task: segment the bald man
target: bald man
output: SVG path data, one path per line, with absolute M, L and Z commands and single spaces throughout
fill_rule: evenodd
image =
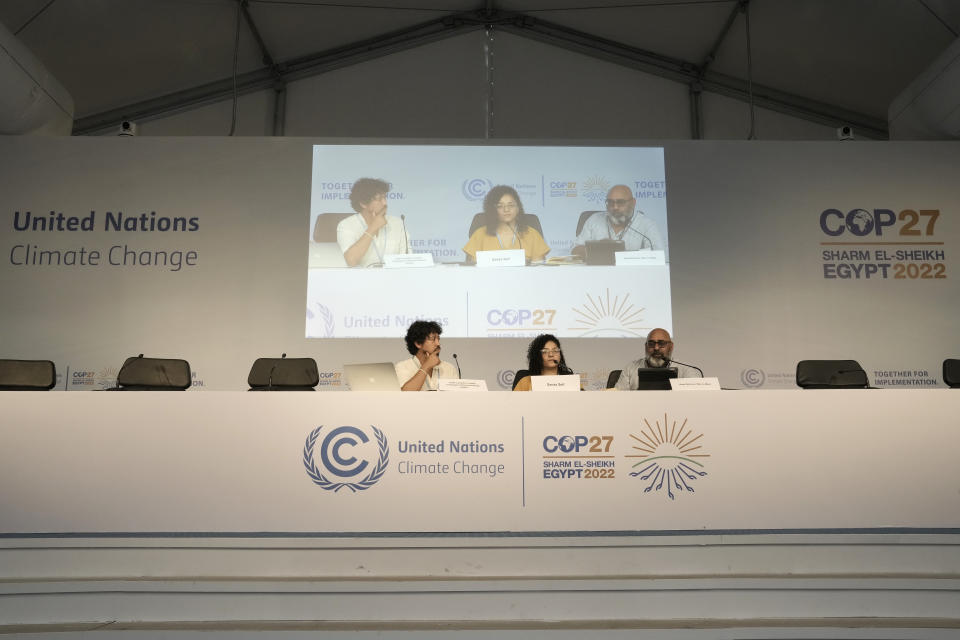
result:
M 598 211 L 588 218 L 576 239 L 572 251 L 574 255 L 584 256 L 586 241 L 621 240 L 625 243 L 625 250 L 631 251 L 645 249 L 664 250 L 665 246 L 656 224 L 639 211 L 635 211 L 636 201 L 630 188 L 621 184 L 613 187 L 609 190 L 605 201 L 606 211 Z
M 620 376 L 615 386 L 617 390 L 638 390 L 637 370 L 641 368 L 665 368 L 671 366 L 671 361 L 674 344 L 668 331 L 657 327 L 648 334 L 645 344 L 645 356 L 629 363 L 623 368 Z M 699 377 L 695 370 L 683 365 L 673 364 L 677 369 L 679 378 Z

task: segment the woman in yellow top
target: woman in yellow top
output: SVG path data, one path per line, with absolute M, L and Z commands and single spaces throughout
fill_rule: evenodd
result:
M 490 189 L 485 198 L 483 207 L 485 216 L 486 225 L 479 228 L 472 234 L 468 242 L 463 248 L 470 262 L 476 262 L 476 251 L 523 249 L 527 262 L 542 261 L 551 249 L 536 230 L 526 225 L 523 214 L 524 210 L 518 194 L 511 186 L 499 185 Z
M 556 337 L 550 334 L 541 334 L 532 341 L 528 348 L 528 369 L 517 372 L 519 374 L 525 374 L 514 385 L 513 391 L 531 391 L 532 387 L 531 376 L 544 375 L 558 375 L 571 374 L 572 370 L 566 365 L 559 341 Z

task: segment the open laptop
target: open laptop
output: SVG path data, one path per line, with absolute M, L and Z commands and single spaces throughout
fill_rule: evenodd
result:
M 392 362 L 380 363 L 344 364 L 344 371 L 347 383 L 352 391 L 400 391 L 401 385 L 397 377 L 395 368 Z
M 585 241 L 585 262 L 589 265 L 615 265 L 616 261 L 616 252 L 625 250 L 625 243 L 621 240 L 597 240 L 597 241 Z
M 673 366 L 668 368 L 639 368 L 637 372 L 638 390 L 671 390 L 671 385 L 669 381 L 672 377 L 674 379 L 678 377 L 678 370 Z

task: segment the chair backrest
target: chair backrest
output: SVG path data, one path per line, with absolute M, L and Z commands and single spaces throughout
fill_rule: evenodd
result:
M 259 358 L 254 361 L 248 376 L 248 384 L 251 391 L 313 391 L 319 382 L 319 375 L 316 361 L 312 358 Z
M 127 358 L 119 371 L 117 379 L 117 387 L 110 390 L 129 391 L 180 391 L 188 389 L 192 383 L 192 377 L 189 364 L 186 360 L 177 359 L 145 358 L 141 355 Z
M 623 370 L 611 370 L 607 379 L 605 388 L 608 389 L 614 388 L 618 381 Z
M 588 210 L 581 213 L 577 223 L 576 232 L 575 236 L 579 236 L 586 222 L 592 215 L 596 213 L 600 213 L 600 211 L 592 210 Z
M 23 391 L 39 391 L 48 390 L 54 387 L 56 383 L 56 372 L 54 362 L 47 360 L 28 360 L 0 359 L 0 390 Z
M 530 371 L 526 369 L 516 370 L 514 377 L 512 385 L 512 389 L 515 389 L 518 383 L 521 379 L 530 375 Z
M 538 216 L 534 214 L 525 213 L 521 215 L 527 226 L 534 229 L 543 237 L 543 230 Z M 485 213 L 479 212 L 473 218 L 469 230 L 468 237 L 472 236 L 475 231 L 485 225 Z
M 318 243 L 331 242 L 336 242 L 337 239 L 336 234 L 337 227 L 340 222 L 347 217 L 354 215 L 353 212 L 347 213 L 337 213 L 323 213 L 319 214 L 316 220 L 313 232 L 313 240 Z
M 945 359 L 943 362 L 943 381 L 951 388 L 960 388 L 960 359 Z
M 805 360 L 798 362 L 796 370 L 796 382 L 799 387 L 807 389 L 857 388 L 865 388 L 869 385 L 866 373 L 856 360 Z

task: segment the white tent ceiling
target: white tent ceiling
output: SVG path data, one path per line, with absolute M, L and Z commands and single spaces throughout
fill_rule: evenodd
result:
M 883 138 L 888 103 L 960 34 L 960 2 L 949 0 L 551 0 L 223 0 L 4 0 L 0 5 L 0 18 L 71 92 L 76 105 L 77 133 L 94 131 L 126 117 L 148 117 L 187 105 L 222 99 L 232 91 L 237 20 L 240 24 L 237 69 L 241 92 L 267 88 L 275 78 L 290 80 L 489 26 L 688 83 L 702 75 L 704 89 L 745 100 L 749 78 L 758 104 L 821 122 L 843 120 Z M 749 18 L 751 65 L 747 65 L 747 14 Z

